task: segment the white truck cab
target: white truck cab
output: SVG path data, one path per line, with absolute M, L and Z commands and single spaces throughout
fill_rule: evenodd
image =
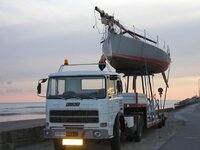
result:
M 142 134 L 143 127 L 148 127 L 148 122 L 152 124 L 153 122 L 148 120 L 151 113 L 156 111 L 148 109 L 148 100 L 145 94 L 133 93 L 122 93 L 123 89 L 122 86 L 121 75 L 117 73 L 108 71 L 103 71 L 105 64 L 98 63 L 100 70 L 92 71 L 79 71 L 62 71 L 62 68 L 68 63 L 64 63 L 59 70 L 60 71 L 49 75 L 48 79 L 40 79 L 37 89 L 39 95 L 41 92 L 41 84 L 48 80 L 46 99 L 46 126 L 44 132 L 45 137 L 53 139 L 55 150 L 64 150 L 66 146 L 81 146 L 85 144 L 84 141 L 89 140 L 100 140 L 104 139 L 110 140 L 112 150 L 120 150 L 120 141 L 123 137 L 131 134 L 135 136 L 137 141 L 140 141 Z M 158 116 L 156 121 L 155 119 L 153 124 L 159 123 Z

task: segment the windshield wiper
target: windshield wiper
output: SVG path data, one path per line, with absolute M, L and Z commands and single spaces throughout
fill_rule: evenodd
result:
M 86 99 L 89 98 L 93 99 L 97 99 L 97 98 L 88 94 L 83 94 L 79 96 L 81 96 L 81 97 Z
M 80 100 L 85 99 L 98 99 L 90 94 L 84 93 L 76 93 L 72 91 L 66 91 L 68 92 L 64 92 L 62 96 L 64 99 L 69 99 L 73 98 L 82 99 Z
M 69 99 L 74 98 L 82 99 L 79 95 L 74 92 L 69 91 L 69 92 L 62 93 L 64 94 L 62 95 L 65 99 Z
M 49 96 L 46 98 L 55 99 L 66 99 L 64 97 L 56 95 L 52 95 L 54 96 Z

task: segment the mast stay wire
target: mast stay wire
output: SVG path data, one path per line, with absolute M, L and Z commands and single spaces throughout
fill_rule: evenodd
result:
M 93 28 L 97 28 L 99 34 L 105 34 L 105 30 L 106 32 L 104 25 L 102 30 L 101 32 L 98 26 L 98 22 L 102 19 L 98 19 L 95 12 L 96 12 L 94 9 L 94 19 L 95 17 Z

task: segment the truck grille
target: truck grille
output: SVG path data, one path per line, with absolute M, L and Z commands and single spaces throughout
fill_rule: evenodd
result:
M 99 122 L 98 111 L 94 110 L 50 110 L 50 122 L 55 123 L 97 123 Z

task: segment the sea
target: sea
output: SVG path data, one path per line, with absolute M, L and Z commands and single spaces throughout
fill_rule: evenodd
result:
M 44 119 L 45 117 L 45 103 L 43 102 L 28 102 L 24 103 L 20 102 L 21 103 L 0 103 L 0 122 L 16 121 L 23 120 L 41 119 Z M 181 100 L 166 100 L 165 108 L 169 108 L 174 107 L 174 103 L 175 103 Z
M 23 103 L 22 102 L 18 103 L 0 103 L 0 122 L 16 121 L 21 120 L 25 120 L 40 119 L 45 118 L 45 103 L 41 102 L 27 102 Z

